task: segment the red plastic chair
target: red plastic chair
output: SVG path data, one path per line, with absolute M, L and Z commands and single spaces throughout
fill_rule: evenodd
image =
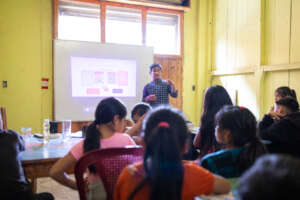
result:
M 114 187 L 120 174 L 124 167 L 135 162 L 143 160 L 144 150 L 142 147 L 129 147 L 127 148 L 112 148 L 100 150 L 97 150 L 89 152 L 85 155 L 76 163 L 75 170 L 75 176 L 80 197 L 81 200 L 86 200 L 85 185 L 83 175 L 88 167 L 88 166 L 93 165 L 95 168 L 97 173 L 100 177 L 104 185 L 107 195 L 108 200 L 113 200 L 113 193 Z

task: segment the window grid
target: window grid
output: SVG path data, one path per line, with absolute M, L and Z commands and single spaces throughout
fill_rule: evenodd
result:
M 148 23 L 147 18 L 148 13 L 151 12 L 159 13 L 163 15 L 167 15 L 169 14 L 178 16 L 177 27 L 173 27 L 179 31 L 175 31 L 176 47 L 176 52 L 166 53 L 153 53 L 160 55 L 178 56 L 182 56 L 183 52 L 183 21 L 182 23 L 183 17 L 183 11 L 173 10 L 162 8 L 154 8 L 141 5 L 133 5 L 120 3 L 110 2 L 101 2 L 97 0 L 74 0 L 76 1 L 68 0 L 54 0 L 54 23 L 53 36 L 56 40 L 58 37 L 58 26 L 59 6 L 59 2 L 77 2 L 86 3 L 97 4 L 99 8 L 99 16 L 100 14 L 99 24 L 100 28 L 99 39 L 100 42 L 105 43 L 106 41 L 106 35 L 105 31 L 106 27 L 105 20 L 106 22 L 106 10 L 108 6 L 113 6 L 127 8 L 132 8 L 140 10 L 141 18 L 141 30 L 142 40 L 141 44 L 146 46 L 147 40 L 147 27 Z

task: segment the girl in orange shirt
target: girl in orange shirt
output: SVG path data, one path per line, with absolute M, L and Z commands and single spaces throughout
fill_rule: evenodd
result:
M 218 193 L 228 193 L 230 189 L 230 185 L 224 178 L 214 175 L 203 168 L 187 161 L 182 161 L 182 155 L 185 151 L 186 143 L 188 132 L 184 117 L 176 110 L 169 107 L 159 107 L 151 112 L 146 118 L 143 127 L 144 134 L 145 152 L 143 163 L 137 163 L 127 166 L 122 172 L 116 185 L 114 197 L 115 200 L 146 200 L 144 199 L 155 200 L 170 199 L 175 200 L 184 199 L 191 200 L 196 196 L 203 194 L 209 194 L 213 192 Z

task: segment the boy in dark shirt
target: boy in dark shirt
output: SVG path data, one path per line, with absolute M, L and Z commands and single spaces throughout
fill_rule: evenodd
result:
M 291 97 L 287 97 L 281 99 L 276 102 L 275 112 L 271 112 L 265 116 L 259 124 L 259 133 L 262 139 L 267 140 L 271 142 L 271 144 L 267 145 L 268 148 L 271 153 L 286 153 L 300 158 L 300 153 L 299 149 L 300 143 L 300 118 L 299 105 L 296 99 Z
M 25 150 L 25 144 L 23 139 L 16 131 L 10 130 L 0 130 L 0 178 L 1 176 L 0 183 L 0 199 L 3 200 L 52 200 L 55 198 L 51 194 L 47 193 L 33 194 L 31 186 L 26 180 L 24 174 L 19 156 L 20 152 Z

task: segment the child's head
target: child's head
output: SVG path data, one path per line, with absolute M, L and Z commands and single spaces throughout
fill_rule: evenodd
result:
M 257 131 L 257 124 L 256 120 L 254 116 L 247 108 L 235 106 L 225 106 L 217 113 L 216 118 L 216 125 L 215 132 L 216 138 L 219 143 L 224 144 L 226 148 L 236 148 L 240 147 L 243 148 L 241 151 L 237 161 L 239 172 L 242 173 L 252 165 L 258 157 L 266 153 L 266 148 L 261 142 L 258 136 Z
M 169 107 L 158 107 L 150 112 L 146 118 L 143 125 L 145 147 L 144 166 L 146 177 L 145 181 L 149 182 L 151 189 L 149 200 L 160 199 L 181 199 L 181 188 L 183 180 L 183 167 L 181 162 L 182 154 L 185 148 L 186 141 L 188 136 L 188 130 L 184 118 L 180 112 Z M 141 189 L 142 185 L 138 185 L 131 195 L 131 198 Z
M 139 103 L 137 104 L 136 104 L 132 110 L 131 115 L 131 117 L 135 124 L 136 122 L 137 124 L 138 119 L 148 112 L 151 108 L 149 104 L 145 103 Z
M 145 143 L 147 148 L 152 151 L 155 151 L 156 148 L 161 147 L 157 144 L 161 143 L 164 148 L 168 151 L 175 148 L 178 152 L 182 151 L 185 145 L 188 134 L 188 130 L 185 121 L 185 119 L 181 113 L 177 110 L 173 108 L 169 107 L 160 107 L 153 110 L 149 114 L 145 120 L 143 125 L 144 137 Z M 170 148 L 166 148 L 166 147 L 170 145 Z
M 162 66 L 158 63 L 152 63 L 154 64 L 150 65 L 149 70 L 150 75 L 152 76 L 152 80 L 154 80 L 154 81 L 159 79 L 161 78 L 161 74 Z
M 283 98 L 279 99 L 281 100 L 276 101 L 276 105 L 275 112 L 276 112 L 284 116 L 291 113 L 298 112 L 299 110 L 299 105 L 296 99 L 291 97 L 287 97 Z
M 295 90 L 291 89 L 290 88 L 286 86 L 281 86 L 283 87 L 280 87 L 275 90 L 275 95 L 274 93 L 275 98 L 275 102 L 281 99 L 281 98 L 288 97 L 292 97 L 296 99 L 297 99 Z
M 217 85 L 213 86 L 212 86 L 206 89 L 204 98 L 203 107 L 203 115 L 206 114 L 212 113 L 214 117 L 217 112 L 225 105 L 232 105 L 232 102 L 230 97 L 228 93 L 224 87 Z
M 84 147 L 85 153 L 94 149 L 98 149 L 100 146 L 99 139 L 100 141 L 100 135 L 97 126 L 104 125 L 108 126 L 111 129 L 115 132 L 121 132 L 125 127 L 125 118 L 127 113 L 126 108 L 119 100 L 113 97 L 109 97 L 102 100 L 98 105 L 95 112 L 95 119 L 91 125 L 89 125 L 86 131 L 86 136 L 84 144 Z
M 291 199 L 297 199 L 296 195 L 297 196 L 300 190 L 300 160 L 287 155 L 279 155 L 271 154 L 262 157 L 258 159 L 252 167 L 240 178 L 237 189 L 237 193 L 240 200 L 265 200 L 270 199 L 274 200 Z
M 247 108 L 236 106 L 225 106 L 216 114 L 216 118 L 215 122 L 216 122 L 215 134 L 216 138 L 219 143 L 236 147 L 244 146 L 244 145 L 252 140 L 257 138 L 257 128 L 256 130 L 257 122 L 255 117 Z

